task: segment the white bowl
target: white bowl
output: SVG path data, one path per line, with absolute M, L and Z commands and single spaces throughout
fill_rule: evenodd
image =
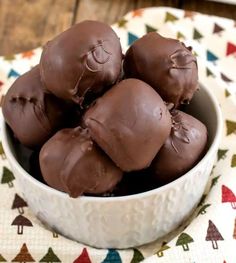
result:
M 206 154 L 203 158 L 194 168 L 178 179 L 166 185 L 156 189 L 139 194 L 121 197 L 89 197 L 85 196 L 74 199 L 69 197 L 67 194 L 60 192 L 38 181 L 25 171 L 20 165 L 16 159 L 16 155 L 11 137 L 4 121 L 3 128 L 3 146 L 7 157 L 15 176 L 20 189 L 29 206 L 38 218 L 63 235 L 71 239 L 99 248 L 126 248 L 141 245 L 153 241 L 175 229 L 184 220 L 191 214 L 198 203 L 203 193 L 211 171 L 219 144 L 222 127 L 222 120 L 220 110 L 217 101 L 207 88 L 202 87 L 200 91 L 196 93 L 189 107 L 190 112 L 207 126 L 209 134 L 209 148 Z

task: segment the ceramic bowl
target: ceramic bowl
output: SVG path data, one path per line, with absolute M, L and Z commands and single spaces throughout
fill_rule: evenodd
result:
M 123 197 L 91 197 L 83 196 L 75 199 L 71 198 L 65 193 L 60 192 L 38 181 L 23 169 L 17 160 L 15 146 L 5 122 L 3 124 L 3 145 L 6 155 L 14 173 L 18 187 L 27 201 L 30 208 L 39 219 L 63 235 L 71 239 L 99 248 L 126 248 L 141 245 L 152 241 L 170 232 L 180 225 L 193 211 L 197 205 L 203 193 L 213 166 L 221 137 L 222 121 L 220 110 L 217 101 L 211 93 L 206 87 L 202 86 L 199 92 L 196 93 L 189 107 L 188 111 L 203 122 L 207 126 L 209 134 L 208 150 L 200 162 L 188 172 L 178 179 L 166 185 L 156 189 L 142 193 Z

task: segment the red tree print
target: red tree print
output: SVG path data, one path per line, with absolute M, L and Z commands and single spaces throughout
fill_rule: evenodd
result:
M 218 246 L 217 241 L 222 240 L 224 240 L 222 236 L 215 225 L 210 219 L 209 222 L 209 223 L 207 231 L 206 240 L 207 241 L 212 241 L 212 245 L 213 249 L 218 249 Z
M 236 209 L 236 197 L 232 191 L 233 190 L 231 190 L 227 187 L 224 185 L 222 185 L 222 203 L 226 203 L 227 202 L 231 203 L 232 208 L 235 209 Z
M 84 248 L 82 252 L 78 258 L 76 259 L 75 260 L 73 263 L 92 263 L 89 256 L 86 248 Z

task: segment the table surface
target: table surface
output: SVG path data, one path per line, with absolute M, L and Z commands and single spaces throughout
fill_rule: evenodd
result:
M 73 24 L 86 19 L 96 19 L 111 24 L 120 19 L 124 14 L 133 9 L 154 6 L 169 6 L 211 14 L 228 17 L 236 20 L 236 6 L 200 0 L 0 0 L 0 55 L 7 55 L 28 50 L 42 45 L 47 41 Z

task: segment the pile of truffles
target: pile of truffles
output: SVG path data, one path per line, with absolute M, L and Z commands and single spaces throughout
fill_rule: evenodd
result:
M 191 169 L 203 156 L 207 141 L 207 130 L 204 124 L 181 110 L 184 104 L 189 104 L 198 86 L 198 73 L 197 62 L 190 48 L 177 40 L 163 37 L 155 32 L 149 33 L 133 43 L 123 56 L 119 39 L 110 26 L 96 21 L 84 21 L 63 32 L 45 45 L 38 65 L 17 79 L 6 94 L 3 105 L 3 114 L 16 139 L 23 145 L 34 150 L 34 161 L 36 154 L 42 176 L 46 183 L 53 188 L 67 193 L 72 197 L 83 195 L 110 196 L 127 195 L 149 190 L 173 181 Z

